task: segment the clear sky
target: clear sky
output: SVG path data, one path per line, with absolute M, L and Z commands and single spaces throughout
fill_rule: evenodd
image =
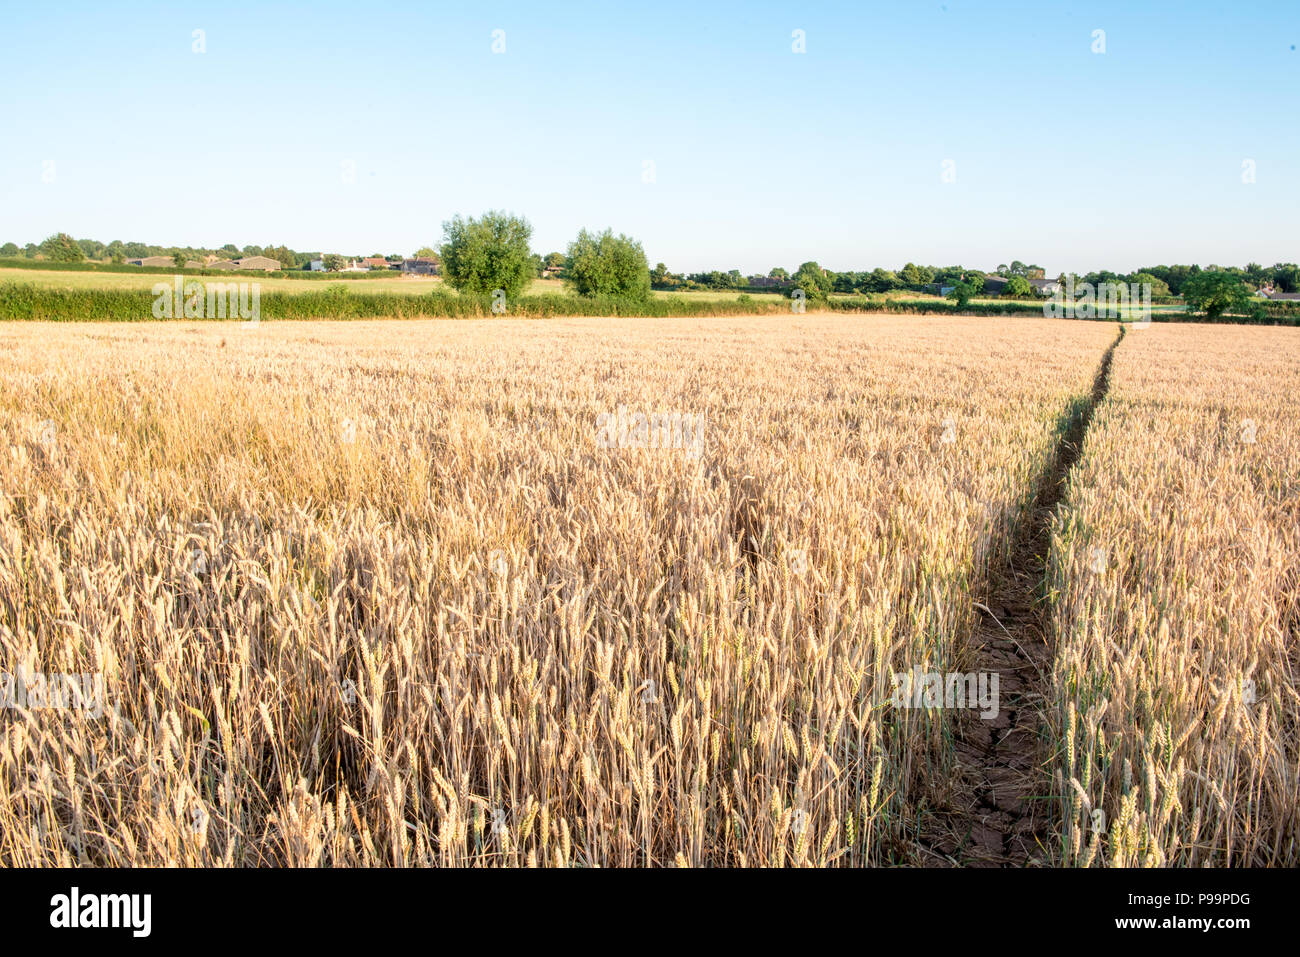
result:
M 897 267 L 908 261 L 986 268 L 1019 258 L 1056 272 L 1176 262 L 1235 264 L 1300 260 L 1300 51 L 1300 1 L 1283 2 L 947 2 L 532 3 L 9 3 L 0 22 L 0 241 L 35 242 L 60 229 L 82 238 L 199 246 L 284 244 L 300 250 L 407 254 L 440 240 L 443 219 L 501 207 L 529 217 L 539 253 L 562 248 L 582 226 L 627 232 L 673 271 L 738 268 L 748 273 L 815 259 L 835 270 Z M 1105 53 L 1093 53 L 1095 30 L 1105 30 Z M 1255 183 L 1242 182 L 1245 160 L 1254 161 Z M 203 30 L 206 52 L 194 53 L 194 30 Z M 493 53 L 494 30 L 504 30 L 504 52 Z M 803 31 L 806 53 L 793 53 L 795 30 Z

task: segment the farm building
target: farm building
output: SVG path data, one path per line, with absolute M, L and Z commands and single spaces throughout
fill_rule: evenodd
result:
M 126 263 L 130 265 L 149 267 L 165 267 L 174 265 L 174 259 L 170 256 L 151 256 L 127 260 Z
M 368 269 L 385 269 L 389 268 L 389 263 L 384 257 L 366 257 L 361 261 L 361 265 Z
M 404 259 L 400 266 L 400 271 L 406 274 L 423 275 L 438 275 L 438 263 L 433 259 L 421 257 Z
M 228 260 L 218 260 L 208 264 L 205 268 L 225 271 L 236 270 L 240 267 L 234 261 Z
M 1300 293 L 1288 293 L 1277 290 L 1272 283 L 1266 283 L 1259 288 L 1256 294 L 1258 296 L 1273 301 L 1300 301 Z

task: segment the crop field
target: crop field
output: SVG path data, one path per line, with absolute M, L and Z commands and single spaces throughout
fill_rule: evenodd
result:
M 263 277 L 240 272 L 223 275 L 193 275 L 199 282 L 259 282 L 263 292 L 291 293 L 317 292 L 336 282 L 355 292 L 392 293 L 423 295 L 435 289 L 455 293 L 437 277 L 403 276 L 397 273 L 381 278 L 349 279 Z M 150 290 L 158 282 L 171 283 L 171 275 L 142 271 L 136 274 L 120 272 L 43 269 L 0 268 L 0 282 L 31 283 L 44 287 L 78 290 Z M 531 293 L 558 292 L 561 285 L 558 280 L 534 280 Z M 175 275 L 187 275 L 184 270 L 177 270 Z
M 632 866 L 1006 863 L 988 845 L 962 841 L 976 771 L 953 745 L 968 714 L 893 700 L 899 672 L 973 672 L 988 665 L 975 638 L 995 570 L 1015 559 L 1016 540 L 1117 336 L 1115 323 L 811 316 L 779 319 L 296 323 L 7 324 L 0 329 L 0 661 L 8 672 L 102 676 L 101 709 L 0 708 L 0 864 Z M 1217 752 L 1243 775 L 1231 794 L 1270 804 L 1235 827 L 1207 816 L 1198 841 L 1210 852 L 1295 861 L 1275 787 L 1294 786 L 1295 747 L 1273 737 L 1295 713 L 1278 627 L 1286 613 L 1232 606 L 1258 629 L 1231 639 L 1269 701 L 1264 751 Z M 1019 863 L 1059 863 L 1069 844 L 1044 816 Z M 1132 334 L 1117 348 L 1197 348 L 1174 328 Z M 1041 757 L 1016 787 L 1044 794 L 1057 760 L 1044 727 Z M 1282 479 L 1277 466 L 1237 473 L 1262 503 Z M 1122 774 L 1102 765 L 1082 785 L 1092 801 L 1112 801 L 1101 781 Z M 1106 722 L 1152 706 L 1147 698 L 1114 697 Z M 1081 573 L 1071 558 L 1053 566 L 1067 590 Z M 1222 773 L 1224 765 L 1188 754 L 1188 772 Z M 1276 514 L 1249 517 L 1293 545 Z M 1273 580 L 1243 577 L 1244 598 L 1265 593 Z M 1257 456 L 1286 426 L 1261 426 Z M 1264 340 L 1244 337 L 1239 350 L 1249 359 Z
M 396 273 L 380 278 L 349 279 L 336 276 L 321 278 L 290 278 L 233 273 L 227 276 L 190 274 L 178 269 L 175 275 L 192 275 L 198 282 L 258 282 L 263 293 L 297 294 L 316 293 L 334 287 L 358 294 L 398 294 L 420 296 L 436 291 L 451 295 L 457 291 L 439 277 L 403 276 Z M 110 290 L 149 291 L 159 282 L 170 283 L 173 278 L 168 274 L 46 269 L 2 268 L 0 272 L 0 284 L 30 284 L 44 288 L 84 291 Z M 704 302 L 734 301 L 741 292 L 718 290 L 653 290 L 650 295 L 656 299 L 679 297 Z M 566 289 L 562 280 L 538 278 L 532 281 L 524 294 L 530 296 L 565 293 Z M 750 297 L 762 301 L 783 299 L 779 292 L 754 292 Z M 836 294 L 833 298 L 849 298 Z
M 1109 397 L 1099 410 L 1055 525 L 1050 575 L 1056 648 L 1052 685 L 1057 778 L 1067 862 L 1133 866 L 1290 865 L 1300 863 L 1300 695 L 1300 427 L 1295 416 L 1295 385 L 1300 379 L 1300 336 L 1292 329 L 1220 328 L 1159 326 L 1130 335 L 1116 354 Z

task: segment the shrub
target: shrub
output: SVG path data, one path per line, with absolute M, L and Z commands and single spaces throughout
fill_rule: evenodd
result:
M 442 266 L 446 281 L 455 289 L 475 295 L 489 295 L 501 288 L 511 300 L 524 291 L 534 276 L 534 267 L 529 246 L 532 229 L 526 219 L 498 211 L 489 211 L 478 219 L 458 217 L 443 223 Z
M 76 263 L 84 260 L 85 254 L 81 247 L 70 235 L 61 232 L 49 237 L 40 244 L 40 250 L 48 260 L 63 263 Z
M 566 283 L 580 295 L 624 298 L 635 301 L 643 301 L 650 296 L 650 272 L 647 259 L 640 243 L 622 234 L 615 237 L 610 229 L 596 235 L 583 229 L 568 248 Z

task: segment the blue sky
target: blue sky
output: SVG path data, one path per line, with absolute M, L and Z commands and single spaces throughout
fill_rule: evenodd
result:
M 9 4 L 0 38 L 0 241 L 37 242 L 52 232 L 171 245 L 282 244 L 305 250 L 404 253 L 439 241 L 444 219 L 501 207 L 529 217 L 539 253 L 562 248 L 582 226 L 627 232 L 673 270 L 792 268 L 811 258 L 832 269 L 895 268 L 908 261 L 990 268 L 1019 257 L 1055 272 L 1175 262 L 1237 264 L 1296 260 L 1300 201 L 1300 2 L 1184 2 L 534 3 L 244 4 Z M 1093 53 L 1093 30 L 1105 30 L 1105 54 Z M 505 53 L 493 53 L 493 30 L 505 30 Z M 1246 159 L 1255 161 L 1256 183 L 1241 182 Z M 792 52 L 794 30 L 804 30 L 806 53 Z M 193 53 L 195 29 L 205 31 L 206 53 Z M 956 182 L 943 182 L 944 160 L 952 160 Z

